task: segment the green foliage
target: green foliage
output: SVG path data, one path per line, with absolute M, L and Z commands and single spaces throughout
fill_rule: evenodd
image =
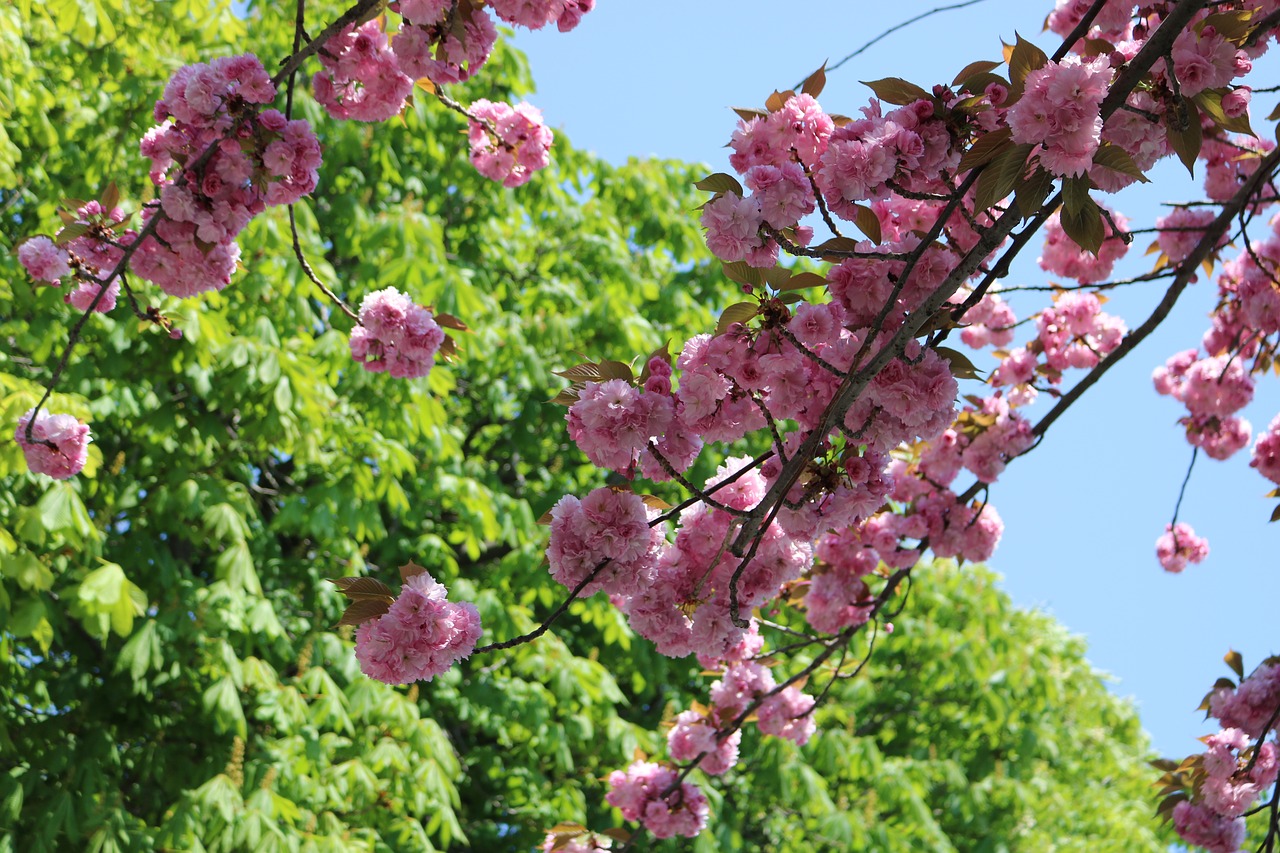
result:
M 693 169 L 649 160 L 612 168 L 558 140 L 555 165 L 518 192 L 499 189 L 469 168 L 460 119 L 421 96 L 402 119 L 378 127 L 330 122 L 303 96 L 298 110 L 320 127 L 326 152 L 319 193 L 298 211 L 303 244 L 319 275 L 350 300 L 391 285 L 468 322 L 459 360 L 414 383 L 362 372 L 347 354 L 348 321 L 317 294 L 292 257 L 286 216 L 274 210 L 241 236 L 245 268 L 226 291 L 186 302 L 142 292 L 185 332 L 180 342 L 118 310 L 94 319 L 51 407 L 89 420 L 96 436 L 86 473 L 65 484 L 30 475 L 6 431 L 0 453 L 0 767 L 0 850 L 499 850 L 527 850 L 560 820 L 613 826 L 600 778 L 639 750 L 661 753 L 660 722 L 706 684 L 692 663 L 658 657 L 604 600 L 581 601 L 541 642 L 467 664 L 421 687 L 389 688 L 359 675 L 348 629 L 333 631 L 344 601 L 326 578 L 369 573 L 394 582 L 394 567 L 413 559 L 481 610 L 488 640 L 530 630 L 563 596 L 540 565 L 545 532 L 534 522 L 562 493 L 583 493 L 600 479 L 557 424 L 564 410 L 545 402 L 564 386 L 554 372 L 584 360 L 629 360 L 709 326 L 735 290 L 700 247 Z M 1072 642 L 1046 619 L 1012 612 L 984 574 L 929 574 L 873 663 L 871 677 L 842 685 L 822 712 L 826 732 L 803 752 L 766 742 L 726 785 L 717 828 L 696 849 L 769 848 L 985 849 L 1105 849 L 1109 837 L 1141 850 L 1147 821 L 1135 717 L 1105 694 Z M 0 206 L 6 215 L 0 278 L 0 425 L 33 406 L 75 318 L 54 290 L 30 287 L 9 251 L 27 235 L 51 228 L 58 199 L 95 197 L 114 180 L 134 208 L 149 190 L 136 145 L 166 78 L 180 64 L 232 51 L 283 57 L 291 38 L 291 4 L 259 4 L 248 27 L 223 1 L 19 0 L 0 9 Z M 502 49 L 464 97 L 517 97 L 533 86 L 522 57 Z M 317 21 L 338 5 L 308 2 Z

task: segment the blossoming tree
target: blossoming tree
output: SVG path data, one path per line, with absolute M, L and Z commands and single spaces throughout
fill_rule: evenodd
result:
M 1155 388 L 1184 404 L 1187 441 L 1217 460 L 1246 451 L 1252 430 L 1237 414 L 1275 364 L 1280 343 L 1280 230 L 1269 220 L 1280 153 L 1249 117 L 1251 65 L 1280 33 L 1280 6 L 1273 1 L 1063 2 L 1049 12 L 1052 54 L 1019 36 L 998 61 L 971 61 L 947 83 L 879 79 L 859 119 L 823 109 L 824 71 L 746 111 L 731 134 L 732 170 L 697 180 L 706 245 L 741 292 L 705 330 L 686 329 L 677 350 L 600 342 L 594 358 L 561 364 L 567 437 L 610 483 L 560 500 L 547 511 L 546 567 L 564 595 L 541 622 L 522 629 L 482 613 L 483 578 L 469 577 L 454 597 L 431 574 L 446 542 L 406 543 L 401 591 L 355 570 L 333 583 L 350 602 L 339 624 L 355 627 L 355 656 L 367 677 L 393 685 L 432 679 L 453 671 L 457 662 L 540 642 L 576 601 L 603 591 L 618 619 L 667 658 L 694 658 L 713 677 L 703 701 L 671 714 L 665 757 L 643 756 L 609 774 L 603 798 L 631 827 L 548 826 L 546 849 L 630 849 L 652 838 L 699 835 L 712 817 L 706 782 L 740 764 L 745 730 L 802 745 L 817 734 L 817 710 L 839 680 L 858 674 L 902 610 L 923 557 L 986 561 L 1004 530 L 989 488 L 1018 457 L 1033 450 L 1060 416 L 1157 327 L 1199 271 L 1215 270 L 1221 299 L 1204 339 L 1155 370 Z M 471 282 L 432 288 L 434 305 L 394 287 L 368 289 L 339 264 L 311 265 L 304 242 L 318 242 L 327 258 L 360 257 L 309 235 L 296 210 L 319 186 L 324 130 L 336 121 L 382 123 L 369 133 L 395 133 L 394 120 L 433 104 L 464 123 L 469 159 L 483 178 L 519 189 L 550 162 L 552 138 L 534 107 L 478 97 L 465 104 L 452 88 L 482 72 L 496 41 L 495 22 L 570 30 L 593 8 L 592 0 L 362 0 L 325 19 L 298 2 L 290 46 L 269 61 L 242 52 L 182 66 L 167 81 L 139 150 L 150 163 L 150 189 L 129 212 L 113 179 L 91 199 L 62 201 L 48 226 L 34 221 L 14 252 L 32 283 L 62 288 L 78 313 L 59 352 L 32 350 L 32 361 L 49 365 L 40 397 L 14 413 L 14 439 L 32 473 L 67 480 L 90 465 L 90 430 L 53 397 L 69 369 L 94 382 L 81 340 L 123 300 L 138 320 L 207 364 L 223 346 L 269 388 L 281 423 L 255 423 L 230 399 L 232 433 L 301 427 L 291 413 L 298 360 L 261 361 L 206 325 L 192 299 L 221 291 L 256 263 L 293 262 L 325 307 L 307 306 L 311 324 L 350 328 L 345 344 L 355 365 L 380 376 L 375 395 L 416 379 L 441 394 L 436 359 L 484 357 L 465 341 L 486 319 Z M 1269 659 L 1250 671 L 1229 655 L 1237 680 L 1222 679 L 1204 701 L 1222 728 L 1202 755 L 1164 763 L 1160 809 L 1184 840 L 1213 851 L 1236 851 L 1254 814 L 1266 849 L 1276 846 L 1280 664 Z M 1173 157 L 1204 174 L 1205 198 L 1158 219 L 1156 268 L 1139 279 L 1165 288 L 1151 315 L 1133 327 L 1103 309 L 1115 261 L 1127 252 L 1135 229 L 1102 199 L 1140 181 L 1157 161 Z M 127 633 L 148 595 L 112 563 L 85 577 L 71 614 L 99 633 Z M 1041 267 L 1068 284 L 1031 315 L 1020 318 L 999 290 L 1012 258 L 1042 240 Z M 249 533 L 223 518 L 212 502 L 200 517 L 229 543 L 216 570 L 248 590 L 260 589 L 256 565 L 242 556 Z M 1204 559 L 1209 546 L 1176 513 L 1155 547 L 1161 565 L 1173 573 Z M 275 248 L 294 257 L 246 256 L 237 240 L 270 207 L 288 209 Z M 1280 415 L 1253 443 L 1250 465 L 1280 484 Z M 343 460 L 355 479 L 408 471 L 412 462 L 371 446 L 367 457 Z M 249 490 L 277 489 L 293 455 L 250 464 Z M 48 637 L 50 604 L 39 599 L 14 635 Z M 952 338 L 971 350 L 994 348 L 999 367 L 982 378 Z M 316 67 L 309 89 L 319 110 L 294 118 L 303 66 Z M 136 407 L 180 406 L 185 389 L 177 387 Z M 58 511 L 86 513 L 74 491 L 62 489 Z M 139 282 L 184 302 L 161 309 Z M 514 460 L 504 483 L 518 489 L 527 475 Z M 451 184 L 446 207 L 477 203 Z M 23 556 L 32 588 L 46 563 Z M 539 417 L 521 407 L 503 420 L 526 425 Z M 488 424 L 451 449 L 464 457 Z M 523 275 L 537 277 L 544 262 L 536 249 Z M 560 323 L 530 304 L 529 323 Z M 306 502 L 279 510 L 296 518 L 312 511 Z M 1042 396 L 1053 400 L 1035 420 L 1027 416 Z M 1012 349 L 1025 320 L 1035 334 Z M 499 524 L 490 505 L 476 523 Z

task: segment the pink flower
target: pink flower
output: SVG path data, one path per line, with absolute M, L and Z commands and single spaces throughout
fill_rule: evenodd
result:
M 1174 826 L 1179 836 L 1186 842 L 1203 848 L 1210 853 L 1238 853 L 1244 841 L 1246 828 L 1244 819 L 1238 818 L 1232 819 L 1217 815 L 1206 806 L 1188 801 L 1181 801 L 1175 807 L 1173 813 Z
M 791 740 L 798 745 L 805 745 L 816 729 L 811 712 L 815 703 L 813 697 L 803 693 L 797 687 L 791 686 L 769 697 L 762 703 L 757 712 L 757 725 L 763 733 Z
M 1261 475 L 1275 483 L 1280 484 L 1280 414 L 1269 424 L 1267 432 L 1259 436 L 1258 440 L 1253 450 L 1250 466 L 1256 468 Z
M 421 378 L 427 376 L 434 365 L 435 356 L 446 337 L 429 310 L 412 302 L 408 296 L 391 287 L 368 294 L 362 301 L 359 313 L 360 323 L 351 333 L 350 349 L 353 356 L 369 372 L 387 372 L 395 378 Z
M 379 21 L 375 18 L 357 27 L 348 27 L 327 42 L 326 49 L 318 55 L 323 68 L 313 79 L 313 91 L 317 100 L 335 118 L 371 122 L 382 121 L 400 113 L 412 89 L 414 81 L 401 71 Z
M 696 836 L 706 824 L 709 808 L 705 795 L 694 785 L 686 781 L 676 784 L 677 774 L 675 770 L 655 763 L 635 761 L 624 771 L 613 771 L 608 778 L 610 789 L 605 799 L 611 805 L 620 809 L 625 820 L 640 821 L 656 838 L 668 838 L 678 834 L 687 837 Z M 666 789 L 675 787 L 669 794 Z
M 360 626 L 356 636 L 356 656 L 362 670 L 367 676 L 389 684 L 401 684 L 430 679 L 448 670 L 457 661 L 470 655 L 482 631 L 479 614 L 474 605 L 447 601 L 447 590 L 427 573 L 423 572 L 409 578 L 387 613 Z
M 648 510 L 640 496 L 633 493 L 606 488 L 594 489 L 583 502 L 572 496 L 565 496 L 552 509 L 550 541 L 546 552 L 551 575 L 558 582 L 572 590 L 595 571 L 597 578 L 580 592 L 584 598 L 603 588 L 610 594 L 634 595 L 653 581 L 652 574 L 666 542 L 660 528 L 650 528 Z
M 1110 60 L 1104 55 L 1088 61 L 1076 55 L 1069 55 L 1060 62 L 1050 62 L 1026 75 L 1024 96 L 1009 110 L 1007 118 L 1015 142 L 1041 145 L 1040 158 L 1042 164 L 1054 175 L 1079 176 L 1088 170 L 1099 144 L 1103 125 L 1099 110 L 1111 79 Z
M 66 294 L 65 301 L 80 311 L 88 311 L 102 289 L 100 283 L 81 281 L 75 290 Z M 108 287 L 93 309 L 97 313 L 107 313 L 116 307 L 118 294 L 120 289 L 120 282 L 117 278 Z
M 1207 540 L 1196 536 L 1192 527 L 1183 522 L 1176 525 L 1166 525 L 1166 532 L 1158 538 L 1156 545 L 1158 559 L 1164 569 L 1172 573 L 1179 573 L 1184 570 L 1188 563 L 1199 564 L 1208 556 L 1209 548 Z
M 29 468 L 34 473 L 47 475 L 57 479 L 66 479 L 80 472 L 86 463 L 88 445 L 91 440 L 89 427 L 72 416 L 65 414 L 52 414 L 44 410 L 37 416 L 31 430 L 31 442 L 27 442 L 27 427 L 35 410 L 31 409 L 20 418 L 14 436 L 22 450 Z
M 53 242 L 49 237 L 37 236 L 24 242 L 18 247 L 17 256 L 19 261 L 33 279 L 57 286 L 61 278 L 71 274 L 68 253 Z
M 674 411 L 671 398 L 664 395 L 641 392 L 622 379 L 614 379 L 603 382 L 587 382 L 566 416 L 569 434 L 591 461 L 600 467 L 621 471 L 628 469 L 652 438 L 663 436 L 672 424 Z
M 1216 218 L 1212 210 L 1185 208 L 1177 208 L 1169 214 L 1157 219 L 1158 241 L 1161 250 L 1172 264 L 1178 264 L 1187 257 L 1204 236 L 1203 229 Z M 1224 245 L 1226 238 L 1225 232 L 1219 240 L 1219 245 Z
M 471 117 L 468 134 L 471 160 L 481 174 L 510 188 L 520 186 L 528 182 L 534 173 L 548 165 L 553 135 L 543 122 L 540 111 L 525 102 L 515 105 L 481 99 L 472 104 L 469 113 Z

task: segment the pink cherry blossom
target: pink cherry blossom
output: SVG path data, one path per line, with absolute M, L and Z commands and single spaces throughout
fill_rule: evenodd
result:
M 56 479 L 67 479 L 79 473 L 86 463 L 88 445 L 91 440 L 89 427 L 69 414 L 52 414 L 43 410 L 36 417 L 31 429 L 31 442 L 27 441 L 27 429 L 35 409 L 30 409 L 20 418 L 14 436 L 24 455 L 28 466 L 33 473 L 45 474 Z

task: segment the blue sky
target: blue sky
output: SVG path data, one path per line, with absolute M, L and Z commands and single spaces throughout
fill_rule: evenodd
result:
M 1171 354 L 1198 344 L 1217 294 L 1213 281 L 1201 281 L 1185 294 L 1168 322 L 1051 429 L 1039 449 L 1012 464 L 990 496 L 1006 523 L 1005 537 L 992 562 L 1016 603 L 1045 610 L 1088 639 L 1093 665 L 1115 676 L 1114 692 L 1135 698 L 1158 752 L 1179 756 L 1201 750 L 1196 738 L 1212 730 L 1194 708 L 1217 677 L 1230 674 L 1220 660 L 1230 647 L 1242 651 L 1248 668 L 1280 648 L 1273 625 L 1280 583 L 1274 555 L 1280 551 L 1280 524 L 1267 524 L 1274 501 L 1263 498 L 1272 486 L 1247 466 L 1247 451 L 1224 463 L 1200 457 L 1179 517 L 1211 540 L 1209 560 L 1175 577 L 1162 572 L 1154 557 L 1154 541 L 1169 522 L 1191 452 L 1176 424 L 1182 407 L 1152 390 L 1150 372 Z M 515 43 L 529 54 L 540 91 L 532 98 L 551 126 L 612 162 L 652 155 L 706 162 L 715 170 L 728 170 L 725 145 L 734 126 L 733 106 L 759 106 L 773 89 L 792 86 L 825 61 L 835 62 L 887 28 L 942 4 L 936 0 L 875 3 L 835 0 L 785 4 L 752 0 L 684 2 L 603 0 L 574 33 L 521 33 Z M 1016 30 L 1052 53 L 1058 41 L 1041 27 L 1051 5 L 1015 0 L 984 0 L 969 7 L 938 14 L 898 32 L 830 74 L 822 102 L 828 110 L 853 115 L 871 94 L 859 81 L 897 75 L 923 85 L 948 81 L 972 59 L 1000 59 L 1000 38 L 1012 43 Z M 1131 188 L 1106 200 L 1140 228 L 1160 215 L 1160 202 L 1196 198 L 1198 190 L 1178 163 L 1164 163 L 1148 187 Z M 1116 295 L 1106 308 L 1136 327 L 1164 292 L 1159 284 Z M 1272 377 L 1245 413 L 1257 433 L 1280 411 L 1280 394 Z M 1049 281 L 1028 250 L 1007 284 L 1042 284 Z M 1117 276 L 1149 270 L 1150 260 L 1141 254 L 1151 239 L 1140 234 Z M 1270 82 L 1280 78 L 1273 56 L 1254 75 Z M 1278 96 L 1259 95 L 1253 115 L 1266 116 Z M 1029 412 L 1034 421 L 1048 408 L 1043 401 Z

